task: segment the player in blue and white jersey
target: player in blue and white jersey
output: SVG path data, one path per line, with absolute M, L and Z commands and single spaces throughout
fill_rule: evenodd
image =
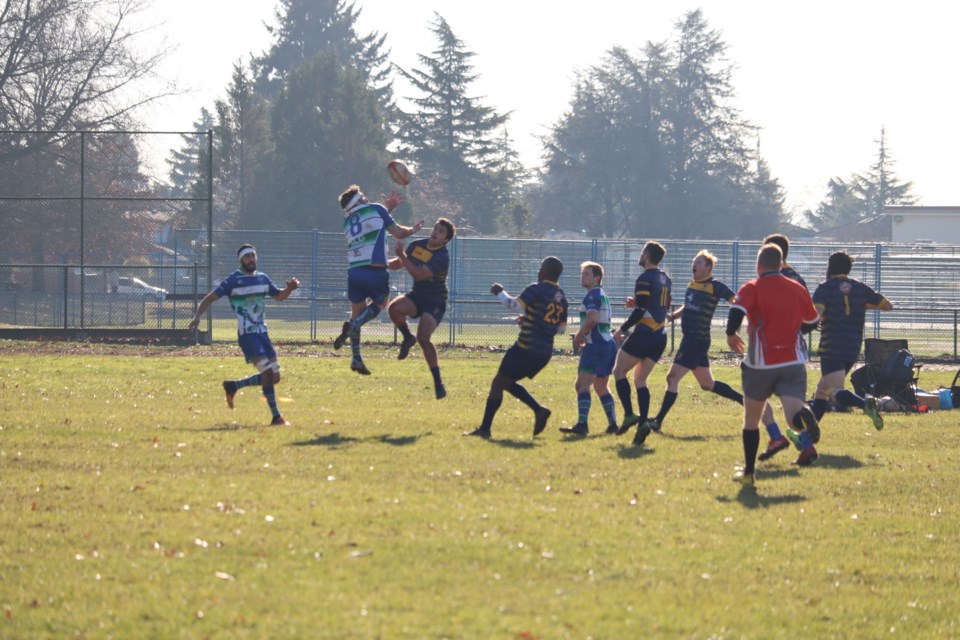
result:
M 455 226 L 450 220 L 441 217 L 437 221 L 428 238 L 415 241 L 405 248 L 402 240 L 396 243 L 396 258 L 392 258 L 388 265 L 390 269 L 406 269 L 414 281 L 412 291 L 397 297 L 388 306 L 389 316 L 403 337 L 398 356 L 400 360 L 405 359 L 414 344 L 419 343 L 433 378 L 436 398 L 441 399 L 447 395 L 440 373 L 437 351 L 431 341 L 431 337 L 445 314 L 448 292 L 446 280 L 449 269 L 449 253 L 446 247 L 455 235 Z M 407 321 L 408 317 L 419 318 L 416 338 L 411 334 Z
M 671 305 L 671 278 L 658 267 L 666 252 L 660 243 L 649 241 L 644 245 L 638 263 L 643 267 L 643 271 L 636 281 L 632 313 L 616 332 L 613 338 L 623 343 L 616 357 L 613 371 L 617 394 L 623 407 L 625 416 L 617 435 L 625 434 L 634 424 L 640 424 L 633 443 L 640 446 L 652 430 L 648 420 L 650 396 L 646 381 L 665 349 L 667 338 L 665 330 L 666 317 Z M 626 375 L 637 366 L 635 377 L 639 415 L 633 414 L 630 383 Z M 634 326 L 638 327 L 628 338 L 624 338 Z
M 340 349 L 349 336 L 352 350 L 351 370 L 364 375 L 369 375 L 370 371 L 363 362 L 360 351 L 360 331 L 362 326 L 379 315 L 389 296 L 388 260 L 386 250 L 386 232 L 397 239 L 404 239 L 422 229 L 424 221 L 420 221 L 411 227 L 401 226 L 389 214 L 403 202 L 402 195 L 394 193 L 384 199 L 384 204 L 370 202 L 356 185 L 352 185 L 338 197 L 344 216 L 343 227 L 347 242 L 348 282 L 348 298 L 351 304 L 351 319 L 343 324 L 341 332 L 334 342 L 334 349 Z
M 612 307 L 609 300 L 601 285 L 604 273 L 602 265 L 591 261 L 581 263 L 580 283 L 587 291 L 579 310 L 580 328 L 573 340 L 574 348 L 580 352 L 577 378 L 575 384 L 578 408 L 578 420 L 574 427 L 561 427 L 560 432 L 576 435 L 588 435 L 588 417 L 591 406 L 591 385 L 595 390 L 607 417 L 607 434 L 616 433 L 617 429 L 614 399 L 608 388 L 608 381 L 616 355 L 616 345 L 611 332 Z
M 859 358 L 863 337 L 865 317 L 867 309 L 893 310 L 893 303 L 864 283 L 849 277 L 855 259 L 842 250 L 832 254 L 828 259 L 827 279 L 817 287 L 813 295 L 813 301 L 821 317 L 819 350 L 821 374 L 814 397 L 813 410 L 817 420 L 821 420 L 831 401 L 840 406 L 863 409 L 878 430 L 884 426 L 874 397 L 870 396 L 863 398 L 844 388 L 845 378 Z
M 215 301 L 222 297 L 228 297 L 238 321 L 238 341 L 247 362 L 257 367 L 257 373 L 241 380 L 229 380 L 222 382 L 228 406 L 233 409 L 236 392 L 243 387 L 260 385 L 273 417 L 270 425 L 285 426 L 289 424 L 282 416 L 277 405 L 274 388 L 280 381 L 280 368 L 275 350 L 269 337 L 264 315 L 264 301 L 267 296 L 279 301 L 285 300 L 300 284 L 297 278 L 287 279 L 285 289 L 278 289 L 267 275 L 257 270 L 257 256 L 255 248 L 249 244 L 243 244 L 237 252 L 241 267 L 225 279 L 203 298 L 188 326 L 192 331 L 198 327 L 201 319 Z
M 530 285 L 516 298 L 509 295 L 499 283 L 494 283 L 490 290 L 509 310 L 523 313 L 520 323 L 520 333 L 515 344 L 508 349 L 491 384 L 481 425 L 476 430 L 463 434 L 490 439 L 493 420 L 502 403 L 504 390 L 508 392 L 533 410 L 535 417 L 533 436 L 537 435 L 543 431 L 551 414 L 550 410 L 540 405 L 518 381 L 524 378 L 534 378 L 546 365 L 552 357 L 554 335 L 565 332 L 567 321 L 568 303 L 563 291 L 559 286 L 559 279 L 564 266 L 558 258 L 551 256 L 542 260 L 538 274 L 538 282 Z

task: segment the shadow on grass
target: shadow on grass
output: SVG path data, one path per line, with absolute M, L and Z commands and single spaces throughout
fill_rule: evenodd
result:
M 500 447 L 512 449 L 532 449 L 535 447 L 535 443 L 530 440 L 521 440 L 511 439 L 490 439 L 486 442 Z
M 365 442 L 386 444 L 392 446 L 406 446 L 413 445 L 422 438 L 433 434 L 430 432 L 422 434 L 398 437 L 384 434 L 361 438 L 346 436 L 336 433 L 321 435 L 309 440 L 291 442 L 291 446 L 321 446 L 335 448 Z
M 617 454 L 620 458 L 627 459 L 638 459 L 652 454 L 655 451 L 644 445 L 627 445 L 625 444 L 618 447 Z
M 861 468 L 865 465 L 859 460 L 847 455 L 840 455 L 820 454 L 813 466 L 818 467 L 823 467 L 833 469 L 854 469 Z
M 666 439 L 684 442 L 702 442 L 714 439 L 722 439 L 727 438 L 727 436 L 711 437 L 700 435 L 677 435 L 673 433 L 662 431 L 658 436 Z
M 755 487 L 741 486 L 735 498 L 727 496 L 718 496 L 717 501 L 723 503 L 730 503 L 734 501 L 738 502 L 743 506 L 750 509 L 767 508 L 784 504 L 794 504 L 806 501 L 806 496 L 794 494 L 777 496 L 760 495 Z
M 205 432 L 220 432 L 237 431 L 245 429 L 260 429 L 264 427 L 261 425 L 244 425 L 233 423 L 221 423 L 214 426 L 199 430 Z

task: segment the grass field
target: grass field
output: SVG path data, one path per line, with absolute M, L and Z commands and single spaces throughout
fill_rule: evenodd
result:
M 527 388 L 554 412 L 547 432 L 532 440 L 530 411 L 508 395 L 495 423 L 491 442 L 460 436 L 477 425 L 500 354 L 451 350 L 440 354 L 449 397 L 437 402 L 418 348 L 402 363 L 387 349 L 372 349 L 365 359 L 375 375 L 361 378 L 348 371 L 348 358 L 319 347 L 280 349 L 284 379 L 277 391 L 291 428 L 266 428 L 270 412 L 254 390 L 244 389 L 233 412 L 226 408 L 219 381 L 249 374 L 236 347 L 115 349 L 77 345 L 42 349 L 18 343 L 0 349 L 0 638 L 266 638 L 931 638 L 960 638 L 959 412 L 890 416 L 880 433 L 861 414 L 830 414 L 824 421 L 819 461 L 811 468 L 796 468 L 792 450 L 758 466 L 756 490 L 741 490 L 729 478 L 742 459 L 739 407 L 698 389 L 689 375 L 661 436 L 653 435 L 642 449 L 612 435 L 565 440 L 557 429 L 575 422 L 575 358 L 559 357 Z M 920 382 L 926 389 L 949 383 L 954 371 L 923 369 Z M 663 363 L 652 377 L 653 409 L 659 406 L 667 366 Z M 737 368 L 715 367 L 716 376 L 739 388 Z M 595 400 L 590 427 L 602 432 L 602 411 Z

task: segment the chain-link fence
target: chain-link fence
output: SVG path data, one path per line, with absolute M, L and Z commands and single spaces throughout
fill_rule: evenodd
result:
M 615 303 L 615 323 L 628 315 L 621 302 L 632 293 L 643 241 L 457 238 L 450 244 L 451 266 L 448 278 L 450 297 L 447 314 L 435 337 L 437 342 L 461 346 L 507 346 L 517 337 L 515 319 L 489 293 L 490 283 L 499 282 L 514 295 L 535 280 L 541 258 L 554 254 L 566 264 L 561 283 L 571 301 L 571 322 L 577 322 L 576 308 L 584 293 L 579 285 L 579 263 L 589 259 L 605 265 L 604 288 Z M 852 275 L 884 294 L 897 308 L 891 312 L 868 312 L 866 337 L 908 338 L 915 354 L 956 359 L 958 352 L 958 311 L 960 307 L 960 247 L 932 245 L 835 244 L 794 242 L 788 260 L 807 279 L 811 292 L 825 277 L 827 259 L 832 252 L 843 249 L 857 258 Z M 199 291 L 205 292 L 237 268 L 236 249 L 247 241 L 257 246 L 260 268 L 279 284 L 296 275 L 303 287 L 284 303 L 269 303 L 267 314 L 272 337 L 277 340 L 326 342 L 336 336 L 349 311 L 346 290 L 344 238 L 341 234 L 316 232 L 216 231 L 213 255 L 214 282 L 208 285 L 200 271 Z M 754 277 L 758 242 L 688 241 L 662 241 L 668 252 L 661 265 L 674 279 L 674 306 L 680 306 L 689 281 L 691 261 L 700 249 L 708 249 L 719 258 L 713 275 L 734 289 Z M 212 310 L 212 340 L 226 341 L 235 339 L 235 319 L 227 303 L 216 304 Z M 385 313 L 364 327 L 364 340 L 395 342 L 396 334 Z M 175 236 L 173 260 L 187 261 L 196 242 L 196 231 L 180 230 Z M 714 323 L 714 351 L 726 350 L 723 328 L 727 312 L 721 305 Z M 390 273 L 393 294 L 408 292 L 413 282 L 403 270 Z M 674 344 L 679 341 L 679 327 L 670 327 Z M 569 347 L 569 343 L 558 341 L 558 347 Z

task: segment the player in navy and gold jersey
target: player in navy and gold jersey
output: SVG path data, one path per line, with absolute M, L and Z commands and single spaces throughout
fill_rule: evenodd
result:
M 411 347 L 418 342 L 433 377 L 436 399 L 443 399 L 447 394 L 441 379 L 437 351 L 431 341 L 431 337 L 445 314 L 448 291 L 446 282 L 449 269 L 449 256 L 447 245 L 455 236 L 455 227 L 451 221 L 442 217 L 437 220 L 428 238 L 414 241 L 405 249 L 402 240 L 396 244 L 396 258 L 390 259 L 389 268 L 396 270 L 405 268 L 414 280 L 412 292 L 396 297 L 389 305 L 388 314 L 404 338 L 397 359 L 405 359 Z M 406 317 L 419 318 L 416 338 L 412 335 L 407 323 Z
M 202 317 L 217 299 L 227 296 L 238 320 L 238 341 L 246 360 L 257 368 L 257 374 L 238 380 L 227 380 L 222 383 L 228 406 L 232 409 L 234 405 L 234 398 L 239 389 L 248 386 L 260 385 L 273 417 L 271 425 L 284 427 L 289 424 L 283 417 L 277 405 L 274 388 L 280 380 L 280 368 L 275 349 L 269 337 L 264 312 L 264 299 L 269 296 L 278 301 L 285 300 L 300 284 L 297 278 L 287 280 L 285 289 L 278 289 L 267 275 L 257 269 L 257 256 L 255 248 L 249 244 L 244 244 L 237 250 L 240 267 L 203 298 L 188 326 L 192 331 L 197 328 Z
M 844 379 L 858 359 L 862 345 L 865 316 L 868 309 L 890 310 L 894 307 L 885 297 L 868 286 L 850 277 L 854 259 L 843 251 L 832 253 L 828 260 L 827 279 L 817 287 L 812 298 L 822 318 L 820 328 L 821 334 L 818 352 L 821 360 L 821 375 L 814 398 L 813 410 L 818 420 L 822 418 L 831 399 L 839 406 L 862 408 L 877 429 L 882 429 L 883 423 L 874 398 L 870 396 L 863 398 L 844 388 Z
M 502 403 L 503 392 L 507 391 L 532 409 L 535 416 L 533 435 L 539 435 L 545 428 L 552 411 L 540 405 L 518 381 L 524 378 L 534 378 L 546 365 L 552 356 L 554 335 L 565 332 L 567 323 L 568 301 L 558 283 L 564 266 L 557 257 L 549 256 L 542 261 L 538 275 L 538 282 L 530 285 L 516 298 L 509 295 L 499 283 L 491 285 L 491 293 L 497 296 L 503 305 L 512 311 L 523 313 L 520 323 L 520 333 L 515 344 L 508 349 L 491 384 L 481 425 L 475 430 L 464 434 L 490 439 L 493 419 Z
M 613 371 L 617 393 L 623 407 L 625 416 L 617 435 L 625 434 L 635 423 L 640 425 L 633 442 L 638 445 L 643 443 L 652 430 L 647 418 L 650 401 L 650 393 L 645 382 L 664 351 L 667 339 L 665 329 L 666 319 L 671 303 L 671 278 L 658 267 L 666 252 L 660 243 L 649 241 L 644 246 L 638 262 L 645 269 L 636 280 L 632 313 L 616 332 L 613 338 L 623 344 L 616 358 Z M 639 365 L 635 380 L 638 401 L 639 415 L 633 413 L 630 384 L 627 374 Z M 636 330 L 624 340 L 624 336 L 635 326 Z

